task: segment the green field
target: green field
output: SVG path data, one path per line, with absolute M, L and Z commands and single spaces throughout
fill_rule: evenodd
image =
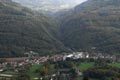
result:
M 115 67 L 120 68 L 120 63 L 114 63 L 110 64 L 111 66 Z
M 82 62 L 84 63 L 80 63 L 79 67 L 81 71 L 84 71 L 88 69 L 89 68 L 90 68 L 94 67 L 94 63 L 92 62 L 87 63 L 89 62 Z
M 29 70 L 27 73 L 30 77 L 32 79 L 40 76 L 38 75 L 40 74 L 35 73 L 35 71 L 40 69 L 41 67 L 42 69 L 42 64 L 38 64 L 40 65 L 33 65 Z M 93 65 L 96 63 L 92 62 L 82 62 L 84 63 L 80 63 L 79 66 L 80 70 L 83 71 L 84 71 L 95 66 Z M 114 67 L 120 68 L 120 63 L 114 63 L 116 64 L 110 63 L 112 64 L 108 64 Z M 51 64 L 51 66 L 52 66 L 52 65 Z
M 94 66 L 94 62 L 88 62 L 90 63 L 86 62 L 82 62 L 84 63 L 80 63 L 79 67 L 81 71 L 84 71 L 88 69 L 89 68 L 95 67 Z M 108 65 L 115 67 L 120 68 L 120 63 L 112 63 Z
M 38 64 L 40 65 L 33 65 L 27 73 L 30 77 L 32 79 L 40 76 L 38 75 L 40 74 L 35 73 L 35 71 L 40 69 L 42 66 L 42 64 Z

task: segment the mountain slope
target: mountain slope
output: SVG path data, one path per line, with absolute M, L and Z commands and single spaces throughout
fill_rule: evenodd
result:
M 120 1 L 118 0 L 88 0 L 88 1 L 83 3 L 83 4 L 77 6 L 73 11 L 69 11 L 63 15 L 63 13 L 59 20 L 61 20 L 61 36 L 62 40 L 66 46 L 67 46 L 80 51 L 97 51 L 109 53 L 119 53 L 120 51 L 120 15 L 120 4 L 119 6 Z
M 0 57 L 14 57 L 23 56 L 26 51 L 32 50 L 41 54 L 54 53 L 59 52 L 64 50 L 64 45 L 58 40 L 53 36 L 55 29 L 56 28 L 57 28 L 56 24 L 47 17 L 41 14 L 34 13 L 30 10 L 15 3 L 9 0 L 0 0 Z

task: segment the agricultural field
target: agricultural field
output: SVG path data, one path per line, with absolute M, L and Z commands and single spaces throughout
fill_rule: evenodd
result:
M 79 67 L 81 71 L 84 71 L 88 69 L 89 68 L 95 67 L 94 66 L 94 62 L 88 62 L 90 63 L 86 62 L 82 62 L 84 63 L 80 63 Z
M 82 62 L 84 63 L 80 63 L 79 67 L 81 71 L 84 71 L 95 66 L 94 64 L 96 63 L 92 62 Z M 120 68 L 120 63 L 110 63 L 109 65 L 113 67 Z
M 110 65 L 114 67 L 120 68 L 120 63 L 111 63 Z
M 27 73 L 30 77 L 32 79 L 40 76 L 38 75 L 40 74 L 36 73 L 36 70 L 40 70 L 38 69 L 42 68 L 42 64 L 39 64 L 31 66 L 29 70 L 28 69 Z

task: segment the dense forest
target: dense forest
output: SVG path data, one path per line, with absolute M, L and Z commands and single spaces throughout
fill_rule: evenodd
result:
M 56 33 L 57 27 L 57 26 L 55 22 L 51 20 L 50 19 L 50 18 L 42 14 L 40 14 L 36 12 L 31 11 L 31 10 L 21 6 L 20 5 L 9 0 L 1 0 L 0 3 L 0 57 L 18 57 L 23 56 L 26 51 L 30 51 L 30 50 L 43 54 L 55 53 L 59 53 L 60 52 L 65 50 L 63 49 L 65 49 L 63 44 L 52 35 L 54 34 L 58 34 Z
M 118 0 L 87 0 L 89 1 L 85 2 L 82 4 L 75 7 L 74 10 L 67 11 L 67 12 L 60 15 L 56 18 L 60 21 L 61 28 L 60 26 L 61 35 L 60 33 L 60 38 L 66 46 L 70 47 L 75 50 L 84 51 L 96 51 L 108 53 L 119 53 L 120 51 L 120 15 L 120 4 L 119 6 L 120 1 Z

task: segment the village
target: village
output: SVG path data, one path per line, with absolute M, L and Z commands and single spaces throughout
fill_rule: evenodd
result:
M 101 53 L 94 53 L 82 52 L 78 52 L 68 53 L 58 54 L 50 56 L 42 56 L 42 57 L 37 55 L 39 54 L 32 51 L 31 51 L 26 53 L 24 53 L 28 55 L 28 57 L 13 58 L 1 58 L 0 61 L 0 72 L 4 70 L 2 69 L 7 65 L 9 64 L 10 65 L 14 67 L 19 67 L 29 64 L 33 65 L 38 64 L 44 63 L 48 61 L 56 62 L 59 61 L 65 61 L 67 59 L 74 59 L 72 60 L 81 59 L 97 59 L 99 58 L 111 60 L 113 62 L 120 62 L 120 56 L 116 55 L 105 54 Z
M 120 62 L 120 56 L 116 55 L 105 54 L 101 53 L 94 53 L 82 52 L 78 52 L 68 53 L 58 54 L 50 56 L 39 56 L 38 53 L 31 51 L 24 53 L 28 56 L 27 57 L 13 58 L 4 58 L 0 59 L 0 77 L 13 77 L 13 75 L 9 73 L 3 73 L 6 71 L 6 67 L 8 67 L 13 71 L 17 73 L 18 72 L 25 67 L 29 65 L 33 65 L 45 63 L 49 61 L 54 62 L 63 61 L 63 62 L 69 59 L 73 60 L 86 59 L 91 59 L 96 60 L 100 58 L 103 59 L 109 60 L 113 63 L 118 62 Z

